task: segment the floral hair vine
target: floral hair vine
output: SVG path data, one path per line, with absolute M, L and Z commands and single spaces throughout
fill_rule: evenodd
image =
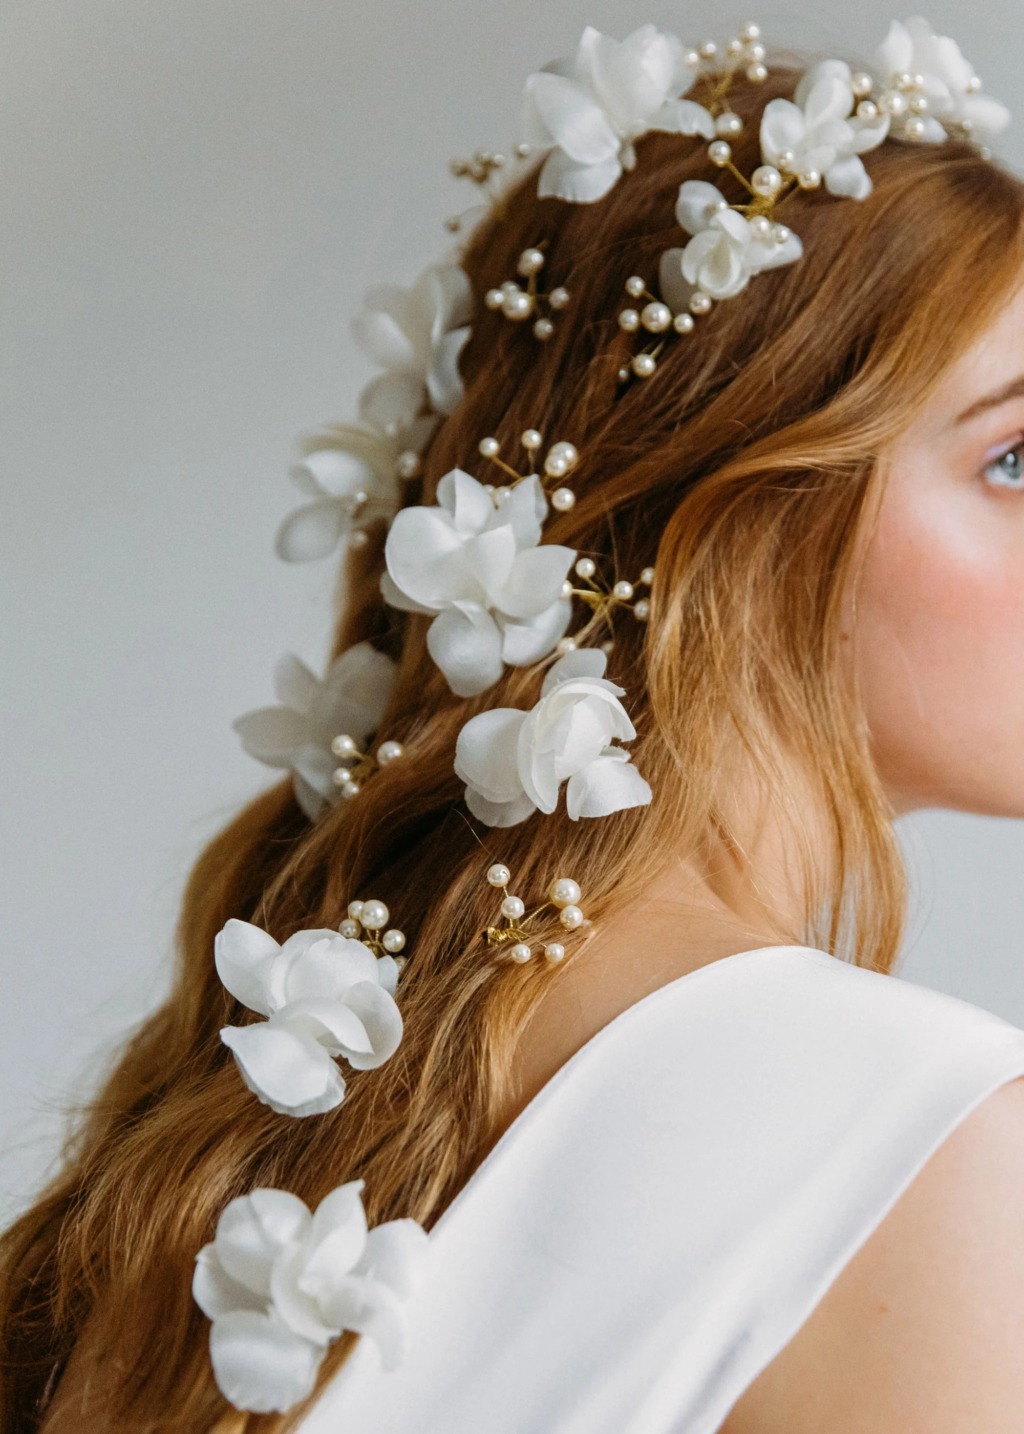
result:
M 512 665 L 535 671 L 541 682 L 532 707 L 486 707 L 461 725 L 451 758 L 471 817 L 498 831 L 556 810 L 564 796 L 569 820 L 593 819 L 651 803 L 653 793 L 624 745 L 637 737 L 619 685 L 605 675 L 620 611 L 643 623 L 655 616 L 656 572 L 650 564 L 636 577 L 599 578 L 597 556 L 542 539 L 548 512 L 569 513 L 586 456 L 564 437 L 548 446 L 538 428 L 520 434 L 527 472 L 507 461 L 495 436 L 482 436 L 472 457 L 498 468 L 506 482 L 489 483 L 458 466 L 439 478 L 432 503 L 405 501 L 435 431 L 464 395 L 459 359 L 478 311 L 493 311 L 545 342 L 572 316 L 572 291 L 552 277 L 543 239 L 519 254 L 516 274 L 476 297 L 456 254 L 428 267 L 408 290 L 390 283 L 370 289 L 352 328 L 357 345 L 381 370 L 359 394 L 357 420 L 328 430 L 291 470 L 304 502 L 279 525 L 274 547 L 287 562 L 310 561 L 364 541 L 370 523 L 386 524 L 381 596 L 393 608 L 429 616 L 426 649 L 455 696 L 479 696 Z M 746 194 L 737 205 L 703 179 L 681 184 L 674 215 L 686 240 L 660 255 L 657 280 L 628 272 L 618 325 L 644 345 L 619 372 L 621 382 L 652 377 L 666 343 L 692 333 L 715 303 L 741 295 L 754 275 L 802 257 L 801 239 L 776 214 L 789 193 L 818 190 L 863 202 L 872 190 L 862 156 L 884 142 L 939 143 L 951 135 L 986 147 L 1011 116 L 987 94 L 955 42 L 919 17 L 893 22 L 871 65 L 855 72 L 845 61 L 827 58 L 804 72 L 791 99 L 768 100 L 760 116 L 760 162 L 748 177 L 734 163 L 732 145 L 745 123 L 729 106 L 730 88 L 741 75 L 757 85 L 769 75 L 760 27 L 749 22 L 720 49 L 713 39 L 692 47 L 648 24 L 618 42 L 587 26 L 574 57 L 552 61 L 525 81 L 517 162 L 543 151 L 536 194 L 570 203 L 599 202 L 638 161 L 636 141 L 655 130 L 706 145 L 709 164 L 730 174 Z M 312 1393 L 326 1351 L 345 1329 L 370 1336 L 386 1369 L 400 1361 L 407 1331 L 407 1305 L 423 1272 L 429 1238 L 420 1224 L 404 1217 L 368 1229 L 359 1178 L 335 1188 L 313 1211 L 290 1192 L 260 1186 L 228 1203 L 196 1261 L 192 1293 L 209 1320 L 212 1372 L 225 1398 L 241 1410 L 284 1412 Z M 214 939 L 214 964 L 224 989 L 253 1019 L 221 1027 L 220 1037 L 252 1095 L 281 1116 L 312 1120 L 343 1104 L 347 1086 L 340 1066 L 372 1071 L 389 1060 L 401 1044 L 406 937 L 382 901 L 369 897 L 350 901 L 337 927 L 297 931 L 281 943 L 253 923 L 232 918 Z M 336 802 L 353 802 L 384 765 L 410 760 L 400 735 L 381 730 L 398 671 L 392 659 L 364 640 L 335 656 L 320 679 L 292 653 L 280 658 L 274 676 L 277 705 L 248 712 L 233 723 L 245 751 L 290 775 L 296 801 L 312 823 Z M 566 946 L 541 934 L 555 920 L 566 935 L 588 927 L 577 880 L 555 873 L 534 909 L 510 889 L 511 869 L 493 853 L 482 877 L 501 897 L 499 918 L 480 932 L 481 949 L 498 965 L 562 964 Z M 482 150 L 451 168 L 477 185 L 500 221 L 510 199 L 495 186 L 506 156 Z M 452 233 L 464 227 L 468 214 L 446 221 Z

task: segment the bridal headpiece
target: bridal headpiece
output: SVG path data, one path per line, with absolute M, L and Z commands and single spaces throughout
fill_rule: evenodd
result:
M 382 371 L 361 393 L 356 422 L 339 426 L 292 470 L 305 502 L 280 525 L 275 548 L 289 562 L 321 558 L 380 518 L 388 524 L 380 594 L 395 609 L 428 615 L 428 654 L 460 698 L 484 694 L 511 664 L 541 673 L 533 706 L 485 708 L 463 724 L 451 756 L 471 816 L 497 830 L 564 807 L 574 822 L 646 805 L 653 794 L 626 747 L 636 736 L 620 686 L 606 672 L 616 622 L 648 622 L 657 588 L 655 568 L 604 578 L 594 557 L 544 540 L 545 520 L 575 505 L 574 476 L 587 457 L 566 440 L 528 428 L 512 456 L 486 433 L 466 460 L 498 473 L 497 484 L 458 467 L 441 477 L 431 504 L 403 504 L 403 483 L 419 474 L 427 444 L 463 395 L 459 358 L 481 306 L 523 329 L 523 343 L 546 342 L 572 318 L 572 292 L 549 277 L 543 241 L 520 254 L 515 274 L 478 296 L 455 258 L 429 266 L 409 290 L 387 284 L 371 290 L 353 326 L 355 340 Z M 776 211 L 796 188 L 864 201 L 873 188 L 863 157 L 886 141 L 935 144 L 951 136 L 985 146 L 1010 120 L 1008 109 L 987 95 L 956 43 L 919 18 L 893 22 L 869 69 L 828 58 L 805 71 L 792 99 L 772 98 L 760 114 L 760 163 L 747 175 L 735 165 L 732 144 L 745 124 L 728 103 L 737 76 L 757 85 L 769 76 L 760 27 L 750 22 L 721 48 L 712 40 L 693 48 L 647 24 L 619 43 L 588 26 L 573 57 L 549 63 L 526 80 L 517 161 L 545 151 L 536 193 L 572 204 L 599 202 L 638 161 L 636 142 L 651 130 L 678 135 L 682 152 L 704 144 L 710 166 L 729 173 L 747 197 L 734 205 L 707 179 L 680 185 L 674 215 L 684 238 L 661 255 L 655 293 L 642 276 L 626 272 L 618 325 L 641 345 L 617 375 L 623 384 L 652 378 L 666 344 L 690 339 L 713 305 L 741 296 L 755 275 L 800 260 L 803 241 Z M 397 1219 L 368 1230 L 357 1179 L 332 1191 L 313 1212 L 289 1192 L 260 1187 L 226 1205 L 213 1238 L 197 1255 L 193 1292 L 210 1321 L 214 1376 L 226 1398 L 242 1410 L 283 1412 L 311 1393 L 326 1349 L 345 1329 L 372 1336 L 388 1369 L 402 1357 L 405 1302 L 421 1276 L 428 1236 L 415 1220 Z M 220 1032 L 252 1094 L 274 1111 L 304 1120 L 336 1108 L 346 1096 L 342 1068 L 375 1069 L 391 1058 L 402 1040 L 400 989 L 406 939 L 382 901 L 355 893 L 338 928 L 299 931 L 283 942 L 246 921 L 230 919 L 215 941 L 215 966 L 226 991 L 257 1018 Z M 320 679 L 291 654 L 277 663 L 277 705 L 247 713 L 234 724 L 248 753 L 292 776 L 296 799 L 312 822 L 335 802 L 353 802 L 382 765 L 410 760 L 400 742 L 380 729 L 395 680 L 396 664 L 367 641 L 342 652 Z M 557 966 L 567 954 L 563 940 L 544 939 L 535 923 L 546 909 L 566 940 L 588 925 L 575 877 L 554 871 L 541 903 L 528 910 L 504 861 L 493 858 L 480 875 L 495 892 L 495 920 L 480 935 L 482 959 Z M 507 199 L 492 189 L 506 157 L 482 151 L 453 163 L 501 213 Z

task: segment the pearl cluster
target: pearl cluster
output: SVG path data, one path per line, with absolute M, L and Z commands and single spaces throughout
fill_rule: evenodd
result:
M 548 889 L 548 899 L 527 915 L 524 900 L 508 891 L 511 873 L 504 863 L 494 863 L 488 868 L 486 879 L 490 886 L 502 889 L 504 895 L 500 909 L 505 925 L 488 927 L 483 934 L 488 946 L 508 947 L 507 953 L 511 960 L 521 964 L 529 961 L 534 954 L 531 944 L 531 934 L 525 927 L 542 911 L 551 905 L 559 910 L 559 921 L 567 932 L 576 930 L 587 923 L 579 903 L 582 889 L 575 880 L 565 877 L 554 878 Z M 543 954 L 552 965 L 564 960 L 565 948 L 560 941 L 543 943 Z
M 488 290 L 485 296 L 486 307 L 502 313 L 504 317 L 515 322 L 521 322 L 534 317 L 533 332 L 538 340 L 547 341 L 554 334 L 554 323 L 549 314 L 538 314 L 543 304 L 552 312 L 559 312 L 567 306 L 571 297 L 568 290 L 559 285 L 545 294 L 538 289 L 538 277 L 546 261 L 542 246 L 524 249 L 518 257 L 517 274 L 526 281 L 526 289 L 514 280 L 507 280 L 498 287 Z
M 403 932 L 397 928 L 387 926 L 391 915 L 384 901 L 370 899 L 365 901 L 355 900 L 348 903 L 346 917 L 340 923 L 338 929 L 341 936 L 360 941 L 378 956 L 388 955 L 393 956 L 400 973 L 407 963 L 407 958 L 397 954 L 405 948 L 406 938 Z
M 700 70 L 698 80 L 704 82 L 710 91 L 709 95 L 687 92 L 717 116 L 730 113 L 724 108 L 724 96 L 735 75 L 742 69 L 749 82 L 760 83 L 766 80 L 768 72 L 765 64 L 766 50 L 761 38 L 760 26 L 752 21 L 741 26 L 738 34 L 721 47 L 713 40 L 706 41 L 697 47 L 685 52 L 684 61 L 691 69 Z M 715 66 L 710 71 L 703 68 L 706 64 Z M 724 68 L 720 63 L 724 57 Z
M 475 184 L 486 189 L 491 202 L 497 206 L 499 199 L 493 188 L 492 181 L 495 174 L 505 169 L 507 162 L 505 154 L 490 152 L 482 149 L 475 152 L 471 159 L 453 158 L 450 163 L 451 173 L 457 178 L 468 178 Z M 460 232 L 464 215 L 453 215 L 445 219 L 445 228 L 450 232 Z M 532 147 L 524 142 L 515 146 L 514 155 L 517 160 L 524 160 L 530 157 Z
M 650 598 L 636 596 L 636 587 L 651 587 L 654 577 L 654 566 L 645 566 L 635 584 L 621 579 L 606 587 L 596 580 L 597 566 L 595 560 L 585 556 L 577 559 L 573 571 L 587 586 L 575 587 L 571 579 L 565 579 L 562 595 L 566 598 L 578 597 L 592 609 L 591 615 L 583 628 L 575 634 L 561 638 L 556 646 L 556 654 L 561 656 L 579 647 L 596 627 L 604 621 L 611 627 L 611 614 L 616 607 L 629 608 L 638 621 L 646 622 L 650 615 Z M 609 638 L 601 644 L 603 650 L 610 653 L 615 643 Z
M 376 769 L 403 755 L 404 749 L 400 741 L 388 740 L 378 744 L 375 755 L 361 751 L 355 739 L 349 734 L 340 734 L 331 739 L 331 752 L 342 761 L 332 774 L 333 781 L 343 797 L 350 798 L 358 794 L 361 789 L 361 782 Z
M 532 473 L 520 474 L 500 457 L 500 441 L 492 435 L 479 441 L 478 450 L 482 456 L 495 464 L 513 479 L 512 484 L 485 485 L 497 506 L 504 502 L 516 485 Z M 566 440 L 552 444 L 543 460 L 542 482 L 549 479 L 557 482 L 575 469 L 579 462 L 579 454 L 576 446 Z M 550 494 L 552 506 L 559 512 L 569 511 L 575 504 L 576 498 L 573 490 L 560 484 Z M 544 444 L 544 437 L 537 429 L 529 428 L 521 434 L 520 443 L 532 460 Z
M 670 330 L 677 334 L 687 334 L 693 331 L 695 324 L 694 313 L 706 311 L 700 305 L 691 312 L 674 314 L 667 304 L 650 292 L 641 276 L 633 275 L 626 280 L 625 289 L 628 296 L 635 301 L 647 299 L 642 308 L 630 306 L 620 311 L 618 318 L 619 327 L 626 333 L 636 333 L 642 330 L 653 335 L 667 334 Z M 627 381 L 631 374 L 641 378 L 650 377 L 655 371 L 658 357 L 664 347 L 663 340 L 654 346 L 635 354 L 628 367 L 620 368 L 618 376 L 621 383 Z
M 917 143 L 924 139 L 926 132 L 925 119 L 930 110 L 929 100 L 925 91 L 925 77 L 909 72 L 897 72 L 888 77 L 888 82 L 873 96 L 875 80 L 867 71 L 852 75 L 851 86 L 858 101 L 855 114 L 861 119 L 869 122 L 883 115 L 889 115 L 892 131 L 898 131 L 905 139 Z M 968 93 L 979 93 L 983 84 L 978 75 L 972 75 L 966 86 Z M 954 124 L 966 138 L 971 138 L 973 127 L 969 120 L 962 120 Z M 991 158 L 991 152 L 987 146 L 981 146 L 983 158 Z M 944 116 L 942 123 L 947 129 L 954 123 Z

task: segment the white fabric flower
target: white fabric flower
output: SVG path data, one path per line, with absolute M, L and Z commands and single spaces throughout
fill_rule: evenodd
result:
M 330 749 L 333 738 L 346 732 L 361 743 L 376 730 L 391 694 L 396 674 L 395 662 L 368 642 L 360 642 L 347 649 L 332 663 L 320 681 L 298 657 L 287 653 L 277 663 L 274 677 L 275 691 L 282 705 L 254 710 L 237 718 L 232 724 L 248 753 L 268 766 L 292 770 L 296 799 L 313 821 L 327 802 L 336 799 L 339 791 L 332 779 L 339 762 Z
M 727 200 L 715 186 L 705 181 L 686 181 L 681 185 L 675 212 L 680 225 L 694 236 L 684 248 L 671 248 L 663 254 L 661 262 L 662 292 L 666 302 L 678 312 L 686 308 L 686 296 L 696 287 L 719 301 L 734 296 L 744 289 L 752 276 L 764 270 L 793 262 L 802 257 L 803 247 L 799 237 L 790 231 L 783 243 L 757 238 L 750 219 L 728 206 Z
M 235 1408 L 256 1412 L 284 1412 L 311 1393 L 327 1347 L 344 1329 L 367 1335 L 378 1345 L 384 1369 L 394 1368 L 402 1357 L 406 1333 L 406 1302 L 421 1277 L 429 1240 L 424 1229 L 410 1218 L 396 1219 L 368 1229 L 361 1196 L 364 1180 L 352 1180 L 326 1195 L 313 1214 L 300 1198 L 282 1190 L 263 1186 L 229 1202 L 220 1215 L 214 1239 L 198 1252 L 192 1283 L 193 1298 L 212 1323 L 210 1334 L 211 1361 L 218 1388 Z
M 970 123 L 974 138 L 993 137 L 1001 132 L 1011 120 L 1011 113 L 1005 105 L 981 92 L 975 71 L 952 38 L 938 35 L 926 19 L 914 16 L 905 22 L 892 21 L 888 35 L 877 50 L 877 62 L 887 84 L 900 73 L 922 75 L 924 82 L 923 94 L 929 103 L 921 138 L 926 142 L 941 142 L 948 137 L 944 124 Z M 902 127 L 897 125 L 895 132 L 899 135 Z
M 504 501 L 497 505 L 485 486 L 459 468 L 444 475 L 437 486 L 437 505 L 402 508 L 393 520 L 385 545 L 386 572 L 381 577 L 381 591 L 388 604 L 404 610 L 437 614 L 427 632 L 427 649 L 457 695 L 470 696 L 484 691 L 500 678 L 504 664 L 529 665 L 550 653 L 568 626 L 572 607 L 560 591 L 577 551 L 562 545 L 540 544 L 541 526 L 549 506 L 537 474 L 515 484 Z
M 462 728 L 456 741 L 455 772 L 466 783 L 465 800 L 471 812 L 488 826 L 514 826 L 538 810 L 551 814 L 556 807 L 561 783 L 567 780 L 566 803 L 570 819 L 601 816 L 652 801 L 651 788 L 630 763 L 629 754 L 612 742 L 633 740 L 637 733 L 619 699 L 625 690 L 604 677 L 607 656 L 600 650 L 582 648 L 571 651 L 552 665 L 543 681 L 540 699 L 530 711 L 508 708 L 491 709 L 471 718 Z
M 418 385 L 419 396 L 438 414 L 451 414 L 464 391 L 457 360 L 469 337 L 473 298 L 469 278 L 458 264 L 447 262 L 428 266 L 409 290 L 391 284 L 375 285 L 365 295 L 365 310 L 352 321 L 352 333 L 364 353 L 387 372 L 370 382 L 365 402 L 372 410 L 408 412 L 413 385 Z
M 272 1110 L 299 1117 L 321 1113 L 336 1107 L 344 1098 L 345 1082 L 334 1060 L 342 1055 L 354 1069 L 373 1069 L 387 1061 L 400 1044 L 404 1024 L 394 998 L 399 968 L 391 956 L 377 957 L 364 943 L 327 928 L 298 931 L 281 945 L 265 931 L 247 922 L 231 918 L 215 938 L 215 965 L 222 984 L 241 1004 L 267 1018 L 264 1022 L 221 1028 L 221 1040 L 231 1049 L 245 1084 Z
M 857 103 L 852 86 L 852 73 L 848 64 L 840 60 L 826 60 L 810 68 L 798 83 L 793 102 L 782 98 L 770 100 L 763 110 L 760 135 L 762 153 L 765 163 L 778 166 L 783 152 L 790 151 L 794 157 L 790 172 L 799 173 L 815 170 L 820 173 L 830 193 L 863 201 L 872 191 L 872 182 L 859 156 L 883 143 L 889 131 L 889 117 L 883 114 L 875 121 L 864 121 L 852 114 Z
M 692 83 L 693 73 L 684 63 L 682 43 L 676 38 L 645 24 L 619 43 L 590 26 L 584 30 L 575 59 L 555 61 L 528 78 L 523 99 L 522 138 L 533 147 L 552 149 L 541 170 L 537 194 L 575 202 L 594 202 L 609 192 L 624 171 L 636 167 L 634 141 L 653 129 L 714 139 L 715 121 L 706 107 L 677 96 Z

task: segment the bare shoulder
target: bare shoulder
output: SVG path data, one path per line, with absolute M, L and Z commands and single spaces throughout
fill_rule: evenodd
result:
M 883 1429 L 912 1434 L 1020 1434 L 1024 1394 L 1024 1076 L 1005 1083 L 982 1100 L 950 1133 L 834 1282 L 805 1325 L 736 1403 L 720 1434 L 876 1434 Z

